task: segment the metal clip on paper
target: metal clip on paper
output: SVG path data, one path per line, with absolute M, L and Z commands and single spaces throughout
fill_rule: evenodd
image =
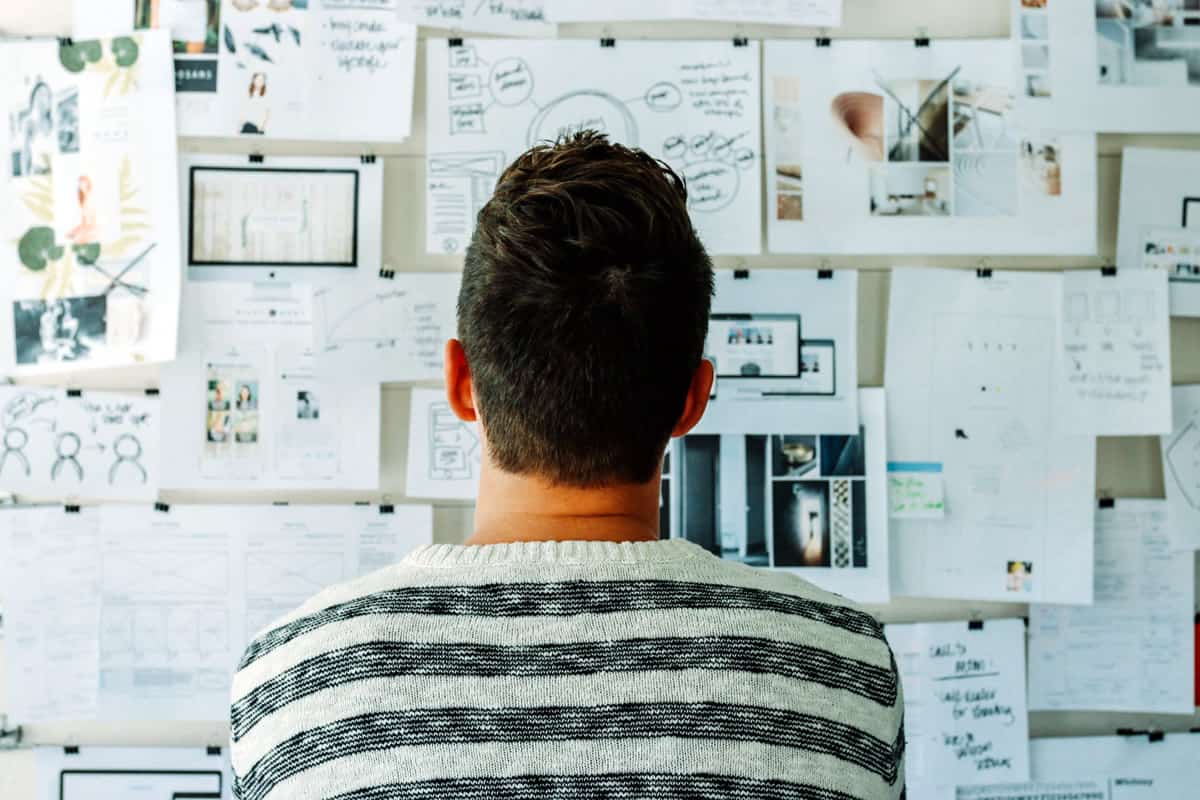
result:
M 253 153 L 248 155 L 249 163 L 256 164 L 260 164 L 264 163 L 264 155 L 257 153 Z
M 1115 266 L 1105 266 L 1101 268 L 1101 272 L 1102 276 L 1107 277 L 1115 277 L 1118 272 L 1118 268 Z
M 616 44 L 615 38 L 609 37 L 605 37 L 600 39 L 600 48 L 614 48 Z
M 0 715 L 0 750 L 14 749 L 20 746 L 23 735 L 23 728 L 19 725 L 14 728 L 8 728 L 7 715 Z
M 733 39 L 733 47 L 738 48 L 747 47 L 749 43 L 748 37 L 742 36 L 735 36 Z
M 463 46 L 464 42 L 462 38 L 458 37 L 453 37 L 448 39 L 448 46 L 452 48 L 459 48 Z

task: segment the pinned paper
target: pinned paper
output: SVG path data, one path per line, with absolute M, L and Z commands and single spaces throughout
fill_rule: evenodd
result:
M 943 519 L 945 515 L 945 496 L 942 463 L 902 462 L 888 462 L 888 475 L 889 518 L 897 519 Z

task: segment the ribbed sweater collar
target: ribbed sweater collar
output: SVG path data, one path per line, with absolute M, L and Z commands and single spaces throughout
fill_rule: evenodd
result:
M 712 557 L 705 549 L 685 540 L 669 540 L 634 542 L 589 541 L 554 541 L 524 542 L 472 546 L 441 544 L 422 546 L 411 552 L 403 561 L 408 564 L 426 567 L 488 566 L 507 563 L 551 563 L 574 564 L 627 563 L 658 563 Z

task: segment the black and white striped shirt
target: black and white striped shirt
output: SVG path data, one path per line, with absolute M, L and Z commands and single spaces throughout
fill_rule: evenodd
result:
M 642 543 L 546 542 L 475 547 L 435 545 L 417 550 L 397 566 L 327 590 L 253 640 L 234 680 L 231 720 L 237 796 L 243 800 L 339 800 L 727 798 L 773 800 L 891 800 L 903 796 L 903 702 L 895 665 L 878 622 L 849 603 L 791 575 L 761 571 L 714 557 L 693 544 L 678 540 Z

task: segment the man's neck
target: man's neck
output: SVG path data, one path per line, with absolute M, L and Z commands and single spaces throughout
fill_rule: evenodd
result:
M 659 478 L 647 483 L 594 488 L 579 488 L 550 485 L 536 478 L 506 473 L 485 463 L 482 470 L 473 534 L 467 541 L 468 546 L 519 542 L 579 540 L 592 541 L 648 541 L 658 539 Z

